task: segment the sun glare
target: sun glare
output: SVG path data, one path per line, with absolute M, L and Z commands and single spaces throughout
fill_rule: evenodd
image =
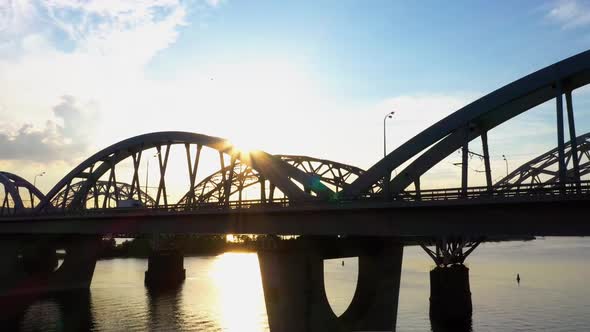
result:
M 235 150 L 244 155 L 248 155 L 254 151 L 261 150 L 260 144 L 255 141 L 257 140 L 250 135 L 242 135 L 238 137 L 231 140 L 232 145 Z

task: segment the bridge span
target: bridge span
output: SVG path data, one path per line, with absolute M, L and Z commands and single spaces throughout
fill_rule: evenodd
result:
M 242 202 L 241 206 L 211 204 L 192 209 L 185 209 L 181 206 L 158 209 L 117 209 L 88 211 L 78 214 L 49 214 L 37 217 L 31 222 L 29 216 L 5 218 L 0 222 L 0 234 L 74 234 L 117 235 L 129 237 L 158 233 L 175 234 L 266 234 L 289 235 L 359 236 L 398 237 L 437 237 L 450 235 L 477 236 L 485 235 L 492 236 L 590 236 L 590 224 L 586 220 L 590 200 L 590 183 L 584 182 L 578 185 L 574 184 L 564 188 L 560 185 L 541 188 L 528 187 L 528 193 L 522 185 L 518 190 L 504 190 L 501 195 L 488 196 L 484 188 L 472 188 L 469 192 L 471 199 L 461 197 L 462 189 L 426 192 L 422 201 L 398 201 L 386 202 L 376 199 L 331 203 L 325 203 L 313 201 L 297 203 L 277 200 L 267 204 L 259 201 Z
M 588 134 L 577 136 L 572 92 L 590 83 L 590 51 L 586 51 L 521 78 L 467 105 L 421 132 L 366 170 L 339 162 L 306 156 L 274 155 L 261 151 L 241 151 L 225 139 L 188 132 L 157 132 L 129 138 L 97 152 L 72 170 L 45 195 L 23 178 L 9 172 L 0 172 L 0 183 L 4 190 L 0 199 L 0 261 L 6 268 L 0 271 L 0 295 L 14 295 L 89 288 L 102 236 L 154 236 L 154 249 L 149 261 L 146 280 L 183 282 L 182 253 L 158 248 L 158 234 L 166 233 L 299 235 L 295 240 L 283 241 L 278 238 L 269 245 L 257 249 L 271 331 L 393 331 L 395 327 L 403 248 L 409 238 L 421 244 L 436 266 L 431 272 L 430 315 L 436 320 L 466 323 L 470 320 L 472 309 L 468 268 L 462 263 L 487 236 L 555 235 L 568 236 L 590 236 L 590 224 L 586 220 L 590 207 L 590 160 Z M 523 165 L 499 181 L 493 182 L 488 132 L 516 116 L 555 99 L 557 147 Z M 329 307 L 323 286 L 323 260 L 340 256 L 359 256 L 359 275 L 356 293 L 348 310 L 337 318 Z M 461 150 L 461 184 L 458 188 L 426 189 L 422 180 L 431 168 L 457 150 Z M 469 157 L 476 153 L 484 163 L 485 186 L 474 186 L 469 176 Z M 171 165 L 187 165 L 183 172 L 174 171 L 175 180 L 185 185 L 178 201 L 172 202 Z M 157 160 L 155 187 L 148 187 L 147 163 L 151 157 Z M 58 268 L 55 249 L 66 249 L 64 263 Z M 481 140 L 481 155 L 469 149 L 475 139 Z M 210 167 L 212 159 L 218 166 Z

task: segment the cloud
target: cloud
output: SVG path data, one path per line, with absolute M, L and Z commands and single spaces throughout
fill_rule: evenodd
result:
M 147 96 L 142 89 L 146 84 L 144 69 L 153 57 L 176 41 L 179 27 L 185 24 L 186 3 L 176 0 L 10 0 L 0 1 L 0 88 L 0 123 L 27 123 L 19 128 L 2 128 L 2 139 L 14 147 L 27 140 L 46 142 L 52 153 L 58 148 L 66 148 L 59 139 L 70 139 L 74 145 L 79 137 L 75 130 L 75 116 L 82 114 L 71 110 L 76 100 L 96 100 L 113 115 L 122 113 L 129 99 L 137 99 L 139 95 Z M 66 96 L 54 111 L 54 116 L 65 123 L 57 127 L 53 121 L 46 122 L 48 112 L 62 96 Z M 20 149 L 10 151 L 9 156 L 21 158 Z M 41 152 L 37 152 L 41 159 L 52 159 Z M 4 159 L 9 147 L 5 147 L 0 159 Z M 58 153 L 58 158 L 67 157 Z M 55 137 L 60 144 L 54 144 Z M 111 106 L 118 104 L 117 108 Z
M 40 35 L 57 49 L 70 54 L 80 53 L 108 59 L 109 63 L 122 66 L 142 67 L 158 52 L 166 48 L 176 40 L 178 32 L 177 28 L 185 24 L 186 9 L 184 4 L 176 0 L 145 0 L 141 1 L 123 0 L 8 0 L 0 6 L 0 39 L 8 43 L 15 40 L 23 40 L 30 35 Z M 12 47 L 20 47 L 21 53 L 27 53 L 23 46 L 12 43 Z
M 77 157 L 86 152 L 93 128 L 98 118 L 95 104 L 91 103 L 82 106 L 73 96 L 63 96 L 61 102 L 53 108 L 53 112 L 58 121 L 48 120 L 42 130 L 36 130 L 32 124 L 25 124 L 12 131 L 8 125 L 0 126 L 0 157 L 4 160 L 14 160 L 43 162 L 63 160 L 70 160 Z
M 223 0 L 205 0 L 208 5 L 212 7 L 218 7 L 222 2 L 226 2 Z
M 562 0 L 554 3 L 549 7 L 549 11 L 546 16 L 550 20 L 561 25 L 565 29 L 581 27 L 590 25 L 590 6 L 588 2 L 580 2 L 576 0 Z

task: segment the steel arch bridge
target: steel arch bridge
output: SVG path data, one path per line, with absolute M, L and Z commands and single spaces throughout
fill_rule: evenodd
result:
M 2 204 L 0 208 L 0 216 L 3 216 L 19 214 L 33 209 L 37 203 L 41 202 L 45 197 L 35 186 L 26 180 L 15 174 L 3 171 L 0 171 L 0 184 L 2 184 L 3 189 Z M 20 196 L 25 193 L 24 197 Z
M 371 167 L 360 177 L 340 192 L 340 197 L 347 198 L 367 196 L 370 189 L 384 179 L 388 180 L 384 190 L 389 199 L 393 199 L 411 184 L 415 185 L 416 191 L 420 193 L 420 177 L 450 154 L 459 149 L 462 151 L 462 163 L 461 190 L 466 194 L 468 187 L 468 179 L 469 143 L 477 138 L 481 138 L 486 177 L 486 186 L 489 191 L 493 190 L 487 135 L 488 131 L 524 112 L 555 98 L 556 103 L 557 123 L 558 181 L 563 184 L 567 182 L 565 161 L 564 124 L 564 108 L 563 97 L 565 96 L 570 141 L 576 138 L 572 95 L 572 91 L 590 83 L 590 51 L 585 51 L 535 72 L 509 84 L 479 99 L 451 114 L 410 139 Z M 405 163 L 409 163 L 390 181 L 392 171 Z M 576 152 L 572 160 L 575 168 L 580 167 Z
M 147 200 L 147 206 L 158 208 L 178 207 L 178 205 L 168 202 L 165 176 L 172 145 L 183 147 L 188 171 L 185 181 L 189 186 L 187 193 L 180 201 L 187 207 L 198 202 L 207 202 L 215 199 L 219 203 L 229 205 L 232 194 L 232 184 L 240 186 L 240 181 L 256 178 L 255 182 L 262 186 L 262 201 L 265 201 L 264 195 L 266 187 L 279 191 L 282 195 L 290 200 L 309 200 L 328 199 L 334 195 L 334 191 L 325 184 L 332 185 L 338 190 L 349 179 L 360 174 L 360 169 L 332 162 L 324 163 L 322 168 L 329 164 L 328 171 L 337 170 L 342 174 L 340 178 L 331 178 L 325 174 L 318 179 L 317 174 L 308 174 L 302 164 L 304 160 L 293 156 L 280 158 L 261 151 L 243 152 L 237 149 L 228 141 L 220 138 L 185 132 L 158 132 L 137 136 L 117 143 L 97 153 L 79 165 L 50 190 L 46 197 L 36 209 L 37 212 L 76 210 L 97 207 L 107 207 L 109 200 L 120 201 L 118 195 L 124 192 L 126 198 L 146 201 L 147 193 L 142 193 L 139 172 L 142 155 L 145 151 L 155 149 L 158 161 L 159 177 L 155 198 Z M 219 170 L 197 184 L 197 173 L 203 149 L 207 148 L 219 156 Z M 117 166 L 127 160 L 132 162 L 133 173 L 131 183 L 117 189 Z M 108 199 L 102 201 L 102 206 L 94 193 L 108 193 Z M 310 166 L 314 163 L 322 163 L 321 159 L 308 158 L 306 160 Z M 208 188 L 204 199 L 197 194 L 199 189 Z M 322 167 L 316 167 L 316 172 L 320 171 Z
M 232 169 L 228 166 L 208 176 L 196 185 L 193 192 L 187 192 L 178 202 L 178 206 L 189 206 L 193 204 L 222 202 L 226 200 L 226 194 L 228 192 L 231 200 L 232 196 L 238 203 L 248 201 L 247 190 L 254 188 L 262 203 L 275 201 L 275 186 L 271 184 L 267 193 L 264 177 L 251 167 L 237 162 Z M 336 193 L 340 191 L 351 182 L 360 176 L 364 171 L 357 167 L 328 160 L 305 156 L 287 155 L 274 155 L 279 159 L 298 169 L 312 176 L 315 185 L 321 183 Z M 381 187 L 374 187 L 371 192 L 378 192 Z M 311 189 L 305 189 L 309 195 Z M 235 174 L 230 177 L 230 173 Z
M 525 184 L 552 184 L 559 181 L 559 153 L 558 148 L 554 148 L 527 162 L 516 169 L 505 177 L 496 182 L 494 186 L 498 187 L 502 186 L 509 187 L 519 186 Z M 566 172 L 566 181 L 571 182 L 579 181 L 584 176 L 590 173 L 590 133 L 586 133 L 575 138 L 573 148 L 572 141 L 568 141 L 564 146 L 564 152 Z M 575 152 L 577 156 L 574 157 Z M 573 162 L 576 160 L 577 164 Z
M 336 162 L 301 156 L 272 155 L 262 151 L 242 152 L 225 139 L 188 132 L 157 132 L 129 138 L 99 151 L 75 168 L 52 188 L 35 208 L 35 213 L 107 208 L 122 198 L 143 201 L 145 207 L 177 210 L 198 208 L 200 203 L 242 207 L 245 192 L 257 188 L 259 198 L 256 203 L 266 204 L 278 199 L 293 204 L 297 202 L 347 202 L 374 198 L 382 200 L 423 200 L 420 178 L 435 165 L 458 149 L 462 151 L 461 187 L 451 193 L 430 193 L 430 197 L 446 196 L 456 198 L 482 197 L 481 191 L 493 192 L 516 183 L 521 183 L 539 167 L 531 164 L 527 172 L 526 165 L 512 173 L 524 179 L 508 179 L 493 185 L 487 136 L 489 130 L 541 104 L 554 99 L 557 117 L 557 149 L 534 163 L 548 162 L 557 168 L 551 173 L 544 166 L 545 173 L 550 173 L 552 183 L 563 185 L 580 180 L 580 174 L 585 174 L 586 161 L 581 163 L 582 151 L 587 151 L 587 145 L 565 143 L 564 115 L 567 116 L 570 141 L 576 141 L 572 92 L 590 82 L 590 51 L 586 51 L 535 72 L 505 86 L 473 102 L 441 120 L 417 135 L 393 151 L 366 171 Z M 180 148 L 185 156 L 186 175 L 183 181 L 188 188 L 178 203 L 169 202 L 166 176 L 171 148 Z M 473 188 L 468 186 L 469 143 L 477 138 L 481 140 L 485 170 L 486 188 L 475 188 L 475 195 L 467 195 Z M 150 195 L 140 189 L 148 185 L 140 183 L 140 162 L 149 158 L 152 151 L 156 152 L 158 170 L 155 195 Z M 211 151 L 219 162 L 217 168 L 203 172 L 201 151 Z M 131 164 L 131 181 L 123 185 L 118 177 L 125 163 Z M 8 200 L 14 200 L 14 183 L 5 185 Z M 402 165 L 407 165 L 392 179 L 391 172 Z M 209 174 L 201 180 L 196 176 L 200 168 L 199 177 L 204 173 Z M 20 208 L 22 200 L 16 199 L 14 206 Z M 413 183 L 416 191 L 406 191 Z

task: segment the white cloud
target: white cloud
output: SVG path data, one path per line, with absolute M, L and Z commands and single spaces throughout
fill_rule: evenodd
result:
M 547 18 L 561 25 L 563 29 L 573 28 L 590 25 L 590 4 L 587 2 L 581 2 L 577 0 L 561 0 L 554 3 L 549 7 L 549 11 L 547 14 Z
M 186 6 L 177 0 L 132 1 L 128 0 L 50 0 L 46 1 L 22 0 L 8 0 L 0 3 L 0 123 L 28 123 L 38 128 L 43 127 L 48 116 L 47 110 L 57 103 L 64 94 L 80 100 L 94 100 L 106 105 L 112 105 L 115 98 L 121 101 L 146 92 L 140 91 L 145 82 L 144 68 L 156 54 L 176 41 L 179 26 L 185 24 Z
M 25 124 L 16 129 L 9 125 L 0 123 L 0 154 L 3 160 L 20 160 L 46 162 L 60 160 L 72 160 L 84 153 L 89 145 L 89 139 L 92 135 L 92 130 L 98 119 L 98 113 L 93 102 L 82 105 L 72 96 L 63 96 L 61 102 L 53 108 L 53 112 L 58 122 L 48 120 L 40 131 L 30 124 Z
M 209 6 L 213 7 L 217 7 L 223 2 L 225 1 L 223 0 L 206 0 L 206 2 Z
M 5 38 L 20 34 L 28 30 L 30 22 L 35 19 L 35 8 L 32 2 L 28 1 L 6 0 L 0 2 L 0 34 Z

